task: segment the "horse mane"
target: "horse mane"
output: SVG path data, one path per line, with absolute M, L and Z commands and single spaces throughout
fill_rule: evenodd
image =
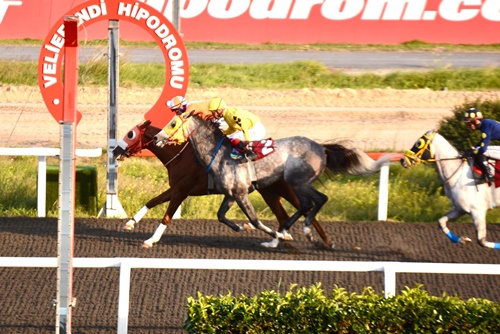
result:
M 196 128 L 199 130 L 200 127 L 204 128 L 208 132 L 213 133 L 215 139 L 219 139 L 222 137 L 226 138 L 225 137 L 223 133 L 219 128 L 217 124 L 210 119 L 206 119 L 201 116 L 204 116 L 197 113 L 193 113 L 190 117 L 192 117 L 194 121 L 195 119 L 196 121 Z
M 453 155 L 455 155 L 459 154 L 460 151 L 450 142 L 443 136 L 439 133 L 437 131 L 434 139 L 435 141 L 436 137 L 441 139 L 443 143 L 447 144 L 450 148 L 456 151 L 457 152 L 453 152 Z M 440 137 L 437 137 L 438 136 Z

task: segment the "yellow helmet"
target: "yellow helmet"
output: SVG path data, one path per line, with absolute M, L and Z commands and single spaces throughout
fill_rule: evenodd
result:
M 208 110 L 210 111 L 214 111 L 227 108 L 226 107 L 226 103 L 222 99 L 217 97 L 218 98 L 214 98 L 210 101 Z

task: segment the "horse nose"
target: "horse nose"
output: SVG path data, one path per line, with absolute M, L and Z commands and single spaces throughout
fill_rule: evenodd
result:
M 405 158 L 404 157 L 400 159 L 400 163 L 402 167 L 407 168 L 409 168 L 409 166 Z
M 156 146 L 161 147 L 163 147 L 169 139 L 169 137 L 163 130 L 156 134 L 157 135 L 153 136 L 153 140 Z
M 115 159 L 119 158 L 123 156 L 127 156 L 128 155 L 126 150 L 119 146 L 118 146 L 114 148 L 112 152 Z

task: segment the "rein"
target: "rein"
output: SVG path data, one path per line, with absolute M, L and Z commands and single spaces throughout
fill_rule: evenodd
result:
M 186 148 L 189 143 L 190 142 L 186 141 L 182 149 L 173 157 L 167 162 L 164 165 L 165 167 L 170 164 L 170 163 L 181 155 Z
M 222 137 L 214 153 L 211 161 L 207 167 L 208 168 L 204 171 L 207 173 L 209 172 L 212 167 L 213 164 L 215 160 L 216 156 L 220 149 L 225 138 L 226 137 Z

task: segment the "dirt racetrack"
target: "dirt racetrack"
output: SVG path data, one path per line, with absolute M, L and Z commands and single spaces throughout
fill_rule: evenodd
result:
M 312 244 L 301 233 L 300 223 L 291 229 L 295 240 L 280 245 L 278 249 L 264 249 L 259 244 L 269 238 L 261 231 L 236 233 L 214 220 L 201 221 L 176 220 L 169 226 L 160 243 L 150 250 L 141 249 L 142 241 L 150 237 L 159 221 L 145 218 L 133 233 L 122 232 L 121 228 L 126 220 L 114 219 L 77 219 L 75 230 L 75 257 L 127 257 L 150 258 L 171 258 L 292 260 L 379 261 L 500 264 L 500 252 L 481 248 L 476 242 L 466 245 L 452 244 L 433 223 L 351 222 L 322 222 L 323 226 L 336 242 L 335 250 L 325 249 L 320 242 Z M 182 326 L 186 311 L 186 298 L 200 293 L 215 295 L 227 293 L 253 295 L 265 289 L 286 292 L 292 283 L 307 287 L 320 281 L 327 294 L 337 285 L 351 292 L 361 292 L 364 286 L 372 286 L 378 293 L 383 291 L 383 272 L 317 272 L 133 269 L 130 300 L 129 333 L 184 333 Z M 0 333 L 54 333 L 55 309 L 51 304 L 56 295 L 56 268 L 0 268 L 0 302 Z M 74 295 L 77 299 L 77 305 L 73 312 L 73 333 L 116 333 L 117 321 L 119 269 L 115 268 L 88 269 L 75 268 Z M 0 257 L 57 257 L 57 218 L 0 218 Z M 475 297 L 500 302 L 500 276 L 487 275 L 415 274 L 397 274 L 397 292 L 420 283 L 432 295 L 457 295 L 464 299 Z M 449 225 L 457 235 L 467 235 L 474 239 L 475 234 L 472 224 L 457 223 Z M 500 241 L 500 224 L 491 224 L 489 228 L 489 240 Z M 267 225 L 276 226 L 270 220 Z
M 297 135 L 303 135 L 320 142 L 341 138 L 348 139 L 357 147 L 363 150 L 402 150 L 410 148 L 421 135 L 436 126 L 443 117 L 451 116 L 453 108 L 467 101 L 500 99 L 500 91 L 475 92 L 459 91 L 433 91 L 429 89 L 408 90 L 382 89 L 327 89 L 265 90 L 222 87 L 224 88 L 202 89 L 190 88 L 186 95 L 189 100 L 206 100 L 218 96 L 223 97 L 229 105 L 244 107 L 260 116 L 267 130 L 267 135 L 276 139 Z M 60 130 L 58 124 L 52 117 L 44 104 L 38 87 L 0 85 L 0 147 L 58 147 Z M 82 114 L 82 119 L 77 128 L 77 148 L 107 148 L 107 87 L 81 87 L 78 92 L 78 109 Z M 128 88 L 120 87 L 118 98 L 118 138 L 122 138 L 133 126 L 144 120 L 144 115 L 158 99 L 162 89 L 136 87 Z M 172 113 L 165 108 L 166 113 L 170 118 Z

